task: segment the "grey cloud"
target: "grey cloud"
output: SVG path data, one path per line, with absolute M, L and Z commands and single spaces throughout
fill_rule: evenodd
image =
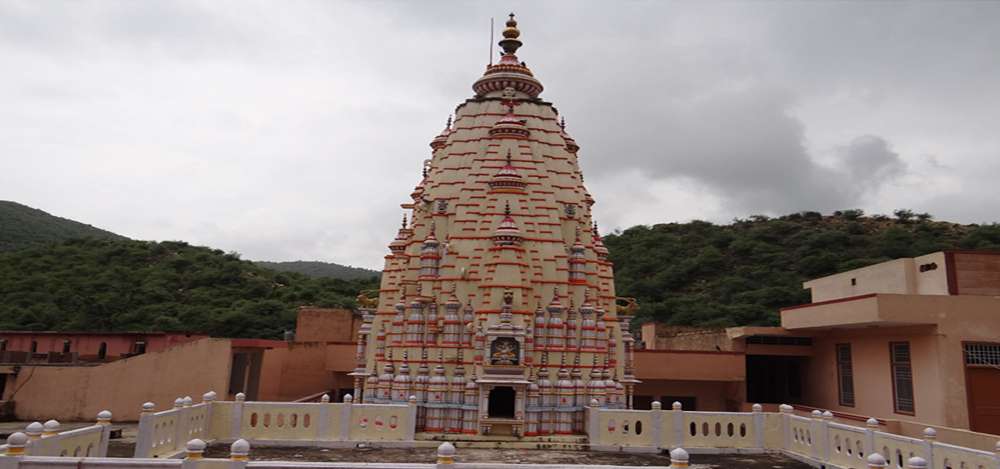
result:
M 507 12 L 490 3 L 380 3 L 301 1 L 280 4 L 253 1 L 103 2 L 0 1 L 0 103 L 0 196 L 139 238 L 180 239 L 241 252 L 250 259 L 316 259 L 378 267 L 398 224 L 400 205 L 419 178 L 420 163 L 448 113 L 467 96 L 487 61 L 488 17 L 501 24 Z M 1000 104 L 1000 62 L 993 58 L 1000 39 L 1000 3 L 698 2 L 535 2 L 513 2 L 507 6 L 519 14 L 525 45 L 519 54 L 547 87 L 542 97 L 555 103 L 582 149 L 580 160 L 609 232 L 618 224 L 651 223 L 697 217 L 721 221 L 752 213 L 860 207 L 873 212 L 905 207 L 960 221 L 989 221 L 1000 212 L 1000 199 L 994 198 L 1000 135 L 995 130 Z

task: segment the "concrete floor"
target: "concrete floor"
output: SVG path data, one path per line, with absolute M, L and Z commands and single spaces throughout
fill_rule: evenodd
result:
M 613 453 L 578 451 L 478 449 L 459 449 L 455 462 L 484 462 L 538 464 L 561 464 L 641 466 L 670 466 L 668 455 Z M 393 462 L 434 463 L 436 448 L 394 449 L 320 449 L 308 447 L 292 448 L 251 448 L 251 460 L 367 462 Z M 812 469 L 809 465 L 778 455 L 769 454 L 765 455 L 691 455 L 691 466 L 698 468 L 750 469 Z M 205 457 L 228 458 L 229 450 L 228 445 L 212 445 L 206 450 Z

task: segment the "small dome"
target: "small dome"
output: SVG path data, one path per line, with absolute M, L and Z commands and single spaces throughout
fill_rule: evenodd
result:
M 497 121 L 489 131 L 490 136 L 496 138 L 528 139 L 531 131 L 528 130 L 524 121 L 517 118 L 514 113 L 514 108 L 513 104 L 508 104 L 507 112 L 502 118 Z
M 511 215 L 510 208 L 508 203 L 505 208 L 504 216 L 499 225 L 495 231 L 493 236 L 494 244 L 499 245 L 512 245 L 519 244 L 522 239 L 521 233 L 516 223 Z
M 580 147 L 576 142 L 565 130 L 565 120 L 566 119 L 562 118 L 559 125 L 561 130 L 560 135 L 564 140 L 566 150 L 571 153 L 576 154 Z

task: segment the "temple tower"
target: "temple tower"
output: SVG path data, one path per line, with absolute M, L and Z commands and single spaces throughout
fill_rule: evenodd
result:
M 635 380 L 631 371 L 631 336 L 628 332 L 628 313 L 617 306 L 611 264 L 590 212 L 594 200 L 585 188 L 577 157 L 580 147 L 570 136 L 555 106 L 539 97 L 544 87 L 516 54 L 522 43 L 516 21 L 511 13 L 499 43 L 503 55 L 473 84 L 474 96 L 459 104 L 442 132 L 431 141 L 431 156 L 423 164 L 420 181 L 403 207 L 406 213 L 386 257 L 378 303 L 359 338 L 359 364 L 354 374 L 365 403 L 406 402 L 405 392 L 417 397 L 419 431 L 527 435 L 581 433 L 584 407 L 594 397 L 605 407 L 629 404 Z M 415 376 L 411 376 L 411 357 L 420 357 Z M 428 356 L 439 358 L 428 364 Z

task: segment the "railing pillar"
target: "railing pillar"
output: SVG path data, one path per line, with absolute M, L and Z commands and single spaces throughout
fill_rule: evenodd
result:
M 1000 469 L 1000 440 L 998 440 L 995 445 L 994 448 L 994 457 L 995 465 L 996 469 Z
M 651 438 L 653 442 L 653 446 L 659 449 L 662 447 L 663 437 L 663 417 L 662 404 L 658 401 L 653 401 L 651 405 Z
M 791 405 L 785 404 L 780 404 L 779 409 L 781 414 L 782 422 L 783 448 L 791 450 L 792 446 L 792 440 L 791 417 L 793 414 L 794 409 Z
M 685 435 L 684 428 L 684 417 L 682 405 L 679 401 L 672 402 L 672 423 L 674 440 L 672 445 L 676 448 L 681 448 L 684 444 Z
M 190 409 L 191 401 L 190 397 L 182 397 L 175 400 L 174 407 L 178 412 L 177 416 L 174 423 L 175 427 L 174 449 L 181 449 L 183 444 L 190 439 L 189 429 L 190 425 Z
M 202 399 L 202 403 L 205 404 L 205 419 L 203 423 L 204 433 L 203 438 L 213 439 L 217 437 L 212 431 L 211 425 L 213 409 L 217 395 L 214 391 L 210 391 L 203 394 Z
M 22 457 L 25 456 L 25 449 L 29 442 L 29 438 L 25 433 L 19 432 L 14 432 L 6 439 L 7 447 L 4 457 L 0 457 L 0 469 L 14 469 L 18 468 Z
M 96 425 L 101 426 L 101 435 L 100 442 L 94 455 L 94 457 L 106 457 L 111 433 L 111 427 L 112 413 L 107 410 L 103 410 L 97 414 L 97 421 Z
M 235 402 L 234 400 L 231 416 L 231 424 L 229 432 L 230 438 L 237 439 L 241 437 L 241 433 L 245 403 L 245 394 L 241 392 L 235 395 Z
M 411 441 L 415 439 L 417 414 L 418 409 L 416 395 L 410 395 L 408 399 L 408 424 L 406 428 L 406 433 L 404 437 L 404 441 Z
M 587 432 L 591 443 L 600 443 L 601 437 L 600 439 L 601 434 L 599 430 L 599 411 L 600 413 L 599 402 L 597 399 L 590 399 L 588 410 L 588 415 Z
M 828 462 L 831 456 L 831 447 L 830 430 L 829 425 L 832 421 L 834 416 L 831 411 L 827 410 L 822 413 L 821 432 L 820 442 L 822 451 L 823 461 Z
M 811 456 L 815 459 L 825 461 L 827 460 L 823 456 L 823 452 L 820 444 L 819 443 L 821 432 L 822 432 L 821 427 L 823 423 L 823 418 L 821 410 L 813 410 L 811 413 L 810 429 L 807 437 L 810 448 Z
M 338 439 L 341 441 L 346 441 L 350 440 L 350 432 L 353 408 L 353 396 L 345 395 L 343 405 L 339 407 L 341 412 L 340 419 L 340 423 Z
M 879 427 L 879 423 L 877 419 L 873 418 L 869 418 L 866 422 L 865 437 L 865 450 L 866 454 L 876 453 L 877 449 L 875 446 L 875 433 Z
M 147 402 L 143 404 L 139 419 L 138 430 L 134 452 L 134 458 L 147 458 L 152 457 L 151 451 L 154 438 L 155 403 Z
M 319 440 L 331 439 L 329 432 L 330 432 L 330 410 L 333 406 L 330 404 L 328 396 L 324 394 L 327 399 L 325 401 L 321 399 L 317 414 L 317 422 L 315 427 L 316 431 L 316 439 Z
M 765 416 L 763 412 L 762 404 L 756 403 L 752 405 L 752 420 L 755 444 L 757 448 L 763 449 L 765 444 Z
M 934 444 L 937 434 L 936 430 L 930 427 L 926 427 L 923 431 L 924 458 L 926 461 L 926 465 L 928 469 L 934 469 Z

